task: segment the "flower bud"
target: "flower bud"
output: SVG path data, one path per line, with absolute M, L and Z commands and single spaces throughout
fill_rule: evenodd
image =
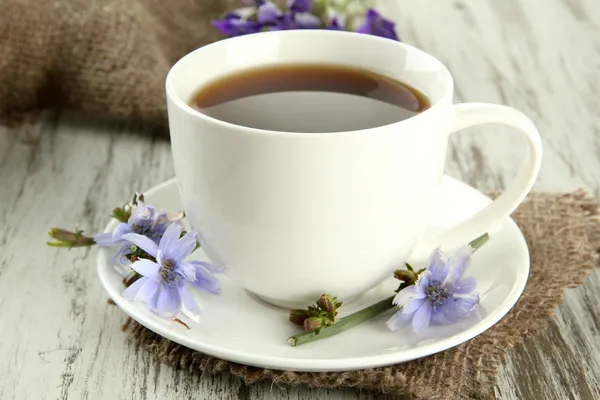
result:
M 131 215 L 131 211 L 130 208 L 126 210 L 126 207 L 120 208 L 122 207 L 117 207 L 113 209 L 112 213 L 112 217 L 121 222 L 126 223 L 127 223 Z
M 307 310 L 297 309 L 292 309 L 294 310 L 290 310 L 289 317 L 289 321 L 297 325 L 303 326 L 305 321 L 309 316 Z
M 78 230 L 74 232 L 62 229 L 56 228 L 51 228 L 48 234 L 52 238 L 56 240 L 56 242 L 49 242 L 48 245 L 56 247 L 83 247 L 90 246 L 95 244 L 93 238 L 87 237 L 83 235 L 81 231 Z
M 410 283 L 415 283 L 418 278 L 418 274 L 413 271 L 407 270 L 396 270 L 394 274 L 394 277 L 399 280 Z
M 312 317 L 305 319 L 305 320 L 303 325 L 305 330 L 306 331 L 314 331 L 326 326 L 326 322 L 324 318 L 322 317 Z
M 337 300 L 330 295 L 328 294 L 323 294 L 319 299 L 317 305 L 324 311 L 331 313 L 335 312 L 336 309 L 335 300 Z
M 156 223 L 158 216 L 153 206 L 145 206 L 138 209 L 136 214 L 131 224 L 132 231 L 139 234 L 144 234 L 153 228 Z

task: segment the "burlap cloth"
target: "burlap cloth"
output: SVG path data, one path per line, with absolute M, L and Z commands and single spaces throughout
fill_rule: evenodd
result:
M 123 327 L 133 344 L 155 355 L 163 362 L 190 373 L 214 373 L 227 372 L 240 377 L 249 384 L 267 379 L 277 384 L 297 385 L 302 384 L 314 387 L 341 388 L 350 387 L 404 395 L 408 398 L 427 399 L 494 399 L 495 374 L 505 355 L 506 350 L 532 336 L 544 327 L 560 302 L 565 289 L 582 284 L 588 273 L 596 264 L 600 240 L 600 224 L 598 218 L 598 204 L 582 191 L 569 194 L 531 194 L 513 215 L 524 234 L 530 248 L 531 268 L 527 287 L 514 308 L 496 325 L 477 337 L 457 347 L 426 358 L 393 366 L 346 372 L 313 373 L 280 371 L 251 367 L 226 361 L 196 352 L 165 339 L 131 320 L 127 320 Z
M 164 121 L 166 114 L 164 91 L 164 80 L 171 65 L 191 50 L 218 39 L 219 35 L 209 22 L 227 10 L 240 6 L 240 0 L 62 0 L 55 1 L 16 0 L 0 0 L 0 117 L 17 117 L 27 111 L 51 107 L 72 108 L 94 113 L 118 116 L 155 118 Z

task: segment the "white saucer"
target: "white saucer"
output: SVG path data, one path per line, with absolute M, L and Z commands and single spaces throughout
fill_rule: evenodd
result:
M 483 248 L 477 252 L 465 276 L 476 276 L 481 300 L 479 311 L 460 323 L 447 326 L 432 326 L 423 334 L 414 334 L 410 326 L 398 332 L 390 332 L 385 323 L 391 314 L 389 312 L 337 336 L 291 348 L 286 341 L 288 337 L 300 332 L 299 327 L 291 324 L 286 311 L 268 305 L 253 297 L 222 275 L 222 295 L 217 297 L 194 293 L 202 310 L 199 321 L 184 320 L 190 325 L 190 331 L 178 323 L 161 319 L 149 312 L 143 304 L 126 300 L 120 295 L 124 288 L 119 274 L 111 263 L 112 249 L 100 249 L 97 260 L 99 277 L 108 294 L 121 309 L 144 326 L 169 339 L 188 347 L 219 358 L 254 366 L 283 370 L 306 371 L 326 371 L 349 370 L 388 365 L 423 357 L 456 346 L 487 330 L 509 311 L 521 294 L 525 286 L 529 269 L 529 257 L 527 245 L 519 229 L 511 219 L 507 218 Z M 438 229 L 455 223 L 483 208 L 491 201 L 478 191 L 446 175 L 443 180 L 438 212 L 434 217 Z M 144 193 L 147 203 L 166 210 L 180 211 L 181 205 L 175 180 L 170 180 Z M 392 295 L 398 281 L 391 279 L 364 295 L 361 299 L 341 309 L 341 316 Z M 198 250 L 193 258 L 205 258 Z M 115 225 L 114 221 L 106 228 L 111 231 Z

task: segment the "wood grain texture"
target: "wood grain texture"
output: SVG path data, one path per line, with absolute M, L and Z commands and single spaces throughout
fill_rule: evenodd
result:
M 282 388 L 265 383 L 248 387 L 232 376 L 191 377 L 160 364 L 129 347 L 120 328 L 124 313 L 106 304 L 106 297 L 96 276 L 93 250 L 61 251 L 43 246 L 49 226 L 62 225 L 98 231 L 107 223 L 108 211 L 128 197 L 132 191 L 148 188 L 173 176 L 170 148 L 157 128 L 133 121 L 106 121 L 67 113 L 49 112 L 40 121 L 15 128 L 0 127 L 0 366 L 0 399 L 267 399 L 278 398 L 294 400 L 388 398 L 350 390 Z M 537 190 L 569 191 L 582 187 L 600 197 L 600 79 L 600 3 L 596 0 L 483 0 L 475 1 L 393 0 L 398 14 L 399 31 L 403 40 L 431 52 L 447 64 L 456 79 L 456 100 L 502 103 L 515 107 L 533 118 L 543 135 L 545 155 L 542 170 L 536 186 Z M 511 351 L 498 376 L 497 397 L 504 399 L 600 399 L 600 271 L 594 271 L 584 287 L 568 290 L 555 318 L 542 334 Z M 514 132 L 498 126 L 485 126 L 454 135 L 448 155 L 448 172 L 482 190 L 503 188 L 518 169 L 524 149 Z

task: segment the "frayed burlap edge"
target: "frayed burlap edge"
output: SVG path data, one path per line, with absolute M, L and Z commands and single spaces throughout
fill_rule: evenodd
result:
M 194 351 L 163 338 L 129 318 L 122 327 L 134 345 L 154 354 L 159 360 L 176 368 L 198 374 L 227 372 L 240 377 L 248 384 L 268 379 L 278 385 L 307 385 L 313 387 L 340 388 L 357 388 L 402 395 L 408 398 L 439 399 L 494 399 L 495 375 L 504 358 L 506 350 L 532 336 L 544 328 L 561 300 L 565 289 L 581 285 L 597 261 L 597 251 L 600 246 L 600 227 L 596 200 L 583 191 L 566 194 L 532 193 L 513 215 L 524 234 L 530 248 L 531 269 L 526 289 L 514 308 L 496 325 L 477 337 L 455 348 L 416 361 L 385 367 L 343 372 L 312 373 L 279 371 L 247 366 L 223 360 Z

